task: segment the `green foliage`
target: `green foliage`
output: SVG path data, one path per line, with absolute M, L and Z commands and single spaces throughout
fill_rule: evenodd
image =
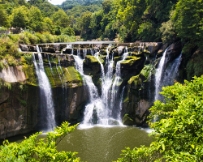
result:
M 10 20 L 11 18 L 11 25 L 14 27 L 24 28 L 28 25 L 29 19 L 28 15 L 29 11 L 27 7 L 23 6 L 20 6 L 20 7 L 13 9 L 12 14 Z
M 0 88 L 4 87 L 8 89 L 9 90 L 13 89 L 12 88 L 12 84 L 8 82 L 3 81 L 5 80 L 0 79 Z
M 174 25 L 179 37 L 186 41 L 192 41 L 192 42 L 196 41 L 200 43 L 200 45 L 203 37 L 203 26 L 202 28 L 203 20 L 203 1 L 201 0 L 195 1 L 197 0 L 188 0 L 190 1 L 179 0 L 173 13 L 172 18 L 171 18 L 174 24 Z
M 170 43 L 174 41 L 174 38 L 176 38 L 176 34 L 175 29 L 171 20 L 170 20 L 166 22 L 163 22 L 160 28 L 160 32 L 162 33 L 162 40 L 165 44 L 166 42 Z
M 70 36 L 75 35 L 75 33 L 73 29 L 74 28 L 68 27 L 67 27 L 62 30 L 62 34 Z
M 68 26 L 69 26 L 70 22 L 70 20 L 66 13 L 62 10 L 58 10 L 60 11 L 55 12 L 52 16 L 51 18 L 53 22 L 55 22 L 56 25 L 64 28 Z
M 9 18 L 7 13 L 5 9 L 0 9 L 0 16 L 1 14 L 0 21 L 0 26 L 8 27 L 9 25 Z
M 151 111 L 150 118 L 150 123 L 151 127 L 155 131 L 151 134 L 154 138 L 154 142 L 151 143 L 150 147 L 133 148 L 135 149 L 131 150 L 128 148 L 122 151 L 121 158 L 118 159 L 119 162 L 136 161 L 181 161 L 185 162 L 198 161 L 203 161 L 203 144 L 202 146 L 203 138 L 203 129 L 202 125 L 203 121 L 203 112 L 202 108 L 203 104 L 203 76 L 197 78 L 196 76 L 192 82 L 185 81 L 184 84 L 177 83 L 172 86 L 164 87 L 161 93 L 164 97 L 164 102 L 156 101 L 149 111 Z M 154 120 L 155 115 L 157 120 L 155 122 Z
M 60 142 L 62 138 L 71 132 L 76 128 L 76 124 L 75 126 L 71 126 L 66 122 L 64 122 L 60 127 L 56 127 L 54 131 L 53 132 L 49 132 L 46 137 L 40 137 L 41 133 L 37 133 L 33 135 L 32 134 L 29 138 L 25 138 L 22 142 L 18 143 L 15 142 L 11 143 L 7 142 L 9 141 L 4 141 L 2 146 L 0 146 L 0 157 L 1 157 L 0 161 L 2 162 L 9 161 L 16 161 L 25 162 L 29 161 L 52 162 L 64 161 L 73 162 L 79 162 L 80 160 L 77 156 L 76 158 L 77 153 L 73 152 L 57 151 L 56 147 L 59 142 Z
M 155 68 L 153 64 L 148 64 L 150 65 L 145 65 L 143 69 L 141 70 L 140 74 L 143 78 L 144 76 L 145 81 L 148 81 L 151 77 L 151 75 L 155 72 Z
M 203 56 L 201 51 L 199 50 L 197 50 L 192 57 L 193 58 L 189 60 L 186 66 L 187 78 L 189 80 L 191 80 L 193 76 L 197 76 L 198 77 L 202 75 L 203 73 L 203 68 L 202 70 L 203 62 Z
M 29 11 L 29 22 L 28 27 L 29 25 L 30 30 L 38 32 L 42 32 L 44 30 L 43 27 L 43 18 L 40 10 L 36 7 L 32 6 Z
M 76 6 L 81 6 L 79 5 L 86 6 L 93 5 L 97 5 L 102 4 L 100 3 L 104 0 L 66 0 L 65 3 L 64 1 L 60 7 L 64 10 L 66 10 L 74 8 Z

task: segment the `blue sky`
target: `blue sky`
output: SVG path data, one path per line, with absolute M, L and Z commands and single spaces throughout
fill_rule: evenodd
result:
M 64 0 L 49 0 L 49 2 L 55 5 L 59 5 L 63 3 L 62 2 L 66 1 Z

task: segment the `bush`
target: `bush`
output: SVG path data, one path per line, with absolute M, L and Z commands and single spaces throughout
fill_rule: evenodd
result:
M 77 153 L 73 152 L 57 151 L 56 147 L 57 145 L 61 140 L 61 139 L 76 128 L 76 124 L 75 126 L 70 126 L 67 122 L 63 122 L 61 126 L 56 128 L 53 132 L 49 132 L 45 138 L 41 138 L 38 136 L 42 133 L 36 133 L 28 138 L 25 138 L 22 142 L 18 143 L 14 142 L 10 144 L 7 140 L 3 142 L 3 144 L 0 148 L 0 158 L 1 156 L 0 162 L 11 161 L 19 161 L 23 162 L 32 161 L 39 161 L 43 162 L 48 161 L 53 162 L 64 161 L 79 162 L 80 158 L 76 157 Z
M 202 115 L 203 117 L 203 76 L 198 78 L 194 76 L 194 80 L 190 82 L 186 81 L 182 84 L 178 83 L 172 86 L 164 87 L 161 93 L 164 97 L 164 102 L 156 101 L 150 109 L 151 113 L 149 117 L 150 121 L 154 121 L 155 116 L 158 120 L 154 122 L 150 122 L 151 127 L 155 131 L 151 134 L 154 138 L 154 142 L 151 143 L 150 147 L 135 148 L 131 150 L 127 148 L 123 150 L 121 155 L 122 157 L 117 160 L 118 162 L 137 161 L 141 162 L 144 161 L 182 161 L 184 162 L 203 161 L 203 135 L 203 125 L 202 127 L 203 120 Z

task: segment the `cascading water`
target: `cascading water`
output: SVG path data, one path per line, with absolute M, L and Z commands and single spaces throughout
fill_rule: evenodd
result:
M 169 65 L 164 72 L 163 79 L 163 85 L 161 86 L 166 86 L 174 84 L 174 81 L 177 75 L 179 66 L 181 62 L 182 54 L 180 54 L 173 62 L 169 64 Z
M 83 68 L 83 60 L 78 53 L 77 56 L 73 55 L 74 58 L 76 63 L 76 68 L 82 76 L 87 87 L 89 94 L 89 104 L 87 104 L 85 110 L 84 115 L 84 119 L 82 123 L 85 125 L 97 124 L 104 125 L 118 124 L 121 125 L 121 122 L 117 120 L 121 120 L 120 116 L 120 112 L 122 108 L 122 102 L 124 89 L 122 90 L 122 94 L 120 95 L 115 94 L 118 90 L 118 84 L 121 80 L 120 63 L 124 60 L 125 60 L 128 55 L 128 52 L 127 47 L 122 57 L 122 60 L 117 62 L 115 77 L 114 82 L 113 81 L 113 69 L 114 63 L 113 56 L 110 56 L 109 51 L 110 45 L 109 45 L 106 50 L 107 53 L 105 65 L 105 69 L 99 57 L 99 51 L 96 52 L 96 50 L 90 49 L 91 52 L 95 51 L 95 54 L 91 53 L 98 61 L 100 63 L 101 71 L 101 95 L 100 97 L 97 88 L 94 84 L 91 77 L 87 75 L 84 75 Z M 115 105 L 116 103 L 118 107 L 117 113 L 113 115 L 112 112 Z
M 156 69 L 155 79 L 156 83 L 155 84 L 155 100 L 162 99 L 162 96 L 158 94 L 163 86 L 166 86 L 174 84 L 174 79 L 176 78 L 178 70 L 181 60 L 182 54 L 179 55 L 175 60 L 170 63 L 169 62 L 167 67 L 165 67 L 165 66 L 167 62 L 166 57 L 167 49 L 166 49 L 161 59 L 157 71 Z
M 108 112 L 111 104 L 110 96 L 109 98 L 110 94 L 110 90 L 113 82 L 113 68 L 114 64 L 113 55 L 111 59 L 110 57 L 109 52 L 109 47 L 110 49 L 111 45 L 109 45 L 106 50 L 107 55 L 106 58 L 106 64 L 107 70 L 106 74 L 103 72 L 101 72 L 105 74 L 102 75 L 102 95 L 101 97 L 104 105 L 107 111 L 107 115 L 108 115 L 106 118 L 110 117 Z
M 110 115 L 112 115 L 112 111 L 113 109 L 119 101 L 116 100 L 119 98 L 118 95 L 119 86 L 122 81 L 121 74 L 121 62 L 125 60 L 128 55 L 129 55 L 127 47 L 126 46 L 125 51 L 122 57 L 122 60 L 118 61 L 116 65 L 115 79 L 114 80 L 111 90 L 111 105 L 109 110 Z M 115 116 L 115 118 L 120 118 L 117 116 Z
M 33 61 L 35 68 L 37 76 L 40 89 L 40 97 L 41 113 L 41 117 L 42 119 L 40 124 L 41 124 L 43 131 L 51 131 L 56 125 L 55 118 L 54 105 L 52 97 L 52 93 L 50 84 L 47 76 L 44 69 L 43 61 L 41 53 L 38 46 L 35 47 L 37 47 L 38 61 L 38 62 L 36 61 L 34 53 L 33 56 Z
M 102 102 L 99 96 L 98 91 L 92 80 L 91 76 L 85 75 L 84 76 L 83 67 L 83 60 L 80 56 L 76 55 L 78 56 L 73 55 L 76 64 L 76 68 L 82 76 L 85 84 L 86 84 L 89 94 L 89 104 L 86 105 L 84 114 L 84 118 L 82 124 L 86 125 L 97 124 L 98 124 L 98 120 L 100 124 L 101 123 L 104 116 L 103 113 L 103 107 Z
M 164 52 L 162 57 L 160 61 L 157 70 L 156 68 L 155 79 L 155 99 L 153 100 L 158 100 L 159 98 L 159 93 L 161 88 L 160 83 L 161 83 L 162 75 L 164 68 L 166 56 L 167 50 L 167 48 Z

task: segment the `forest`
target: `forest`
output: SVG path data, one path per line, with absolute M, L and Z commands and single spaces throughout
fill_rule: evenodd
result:
M 4 68 L 2 59 L 7 59 L 8 65 L 12 66 L 18 64 L 14 58 L 19 58 L 18 44 L 30 44 L 58 42 L 82 40 L 113 40 L 119 42 L 133 42 L 137 41 L 152 42 L 162 42 L 168 45 L 175 42 L 181 42 L 184 60 L 189 60 L 194 52 L 203 50 L 203 0 L 100 0 L 67 0 L 60 5 L 56 6 L 52 5 L 48 0 L 0 0 L 0 69 Z M 197 59 L 194 64 L 189 64 L 194 67 L 186 67 L 192 74 L 186 79 L 191 80 L 181 83 L 177 83 L 173 86 L 165 87 L 161 93 L 165 98 L 164 102 L 156 101 L 150 110 L 149 121 L 153 121 L 154 115 L 158 115 L 159 119 L 155 122 L 149 122 L 149 124 L 155 131 L 152 135 L 154 140 L 149 147 L 144 146 L 132 149 L 128 148 L 122 150 L 121 157 L 117 160 L 118 162 L 165 161 L 171 161 L 198 162 L 203 160 L 202 116 L 203 110 L 202 96 L 203 88 L 203 77 L 200 77 L 203 73 L 201 60 Z M 74 130 L 76 126 L 69 126 L 65 123 L 55 129 L 55 133 L 50 133 L 45 141 L 37 139 L 37 133 L 20 145 L 6 141 L 0 148 L 0 161 L 15 161 L 17 156 L 19 161 L 30 161 L 34 160 L 55 161 L 80 161 L 75 152 L 59 152 L 55 149 L 57 144 L 64 135 Z M 202 58 L 202 52 L 198 57 Z M 9 35 L 10 32 L 15 35 Z M 35 152 L 37 147 L 38 152 Z M 6 155 L 13 155 L 9 157 Z
M 0 2 L 1 11 L 1 19 L 0 24 L 1 28 L 9 28 L 13 27 L 40 33 L 48 32 L 54 35 L 59 35 L 63 34 L 80 36 L 81 39 L 86 40 L 98 39 L 103 40 L 105 39 L 122 41 L 126 42 L 141 41 L 160 41 L 169 43 L 174 41 L 181 40 L 183 43 L 196 42 L 197 46 L 202 40 L 203 29 L 202 24 L 203 23 L 202 16 L 202 1 L 196 1 L 192 0 L 188 1 L 178 0 L 163 1 L 157 0 L 147 0 L 143 1 L 135 0 L 130 1 L 120 0 L 115 0 L 75 1 L 67 0 L 60 6 L 55 6 L 51 4 L 46 0 L 31 0 L 27 2 L 23 0 L 6 1 L 2 0 Z

